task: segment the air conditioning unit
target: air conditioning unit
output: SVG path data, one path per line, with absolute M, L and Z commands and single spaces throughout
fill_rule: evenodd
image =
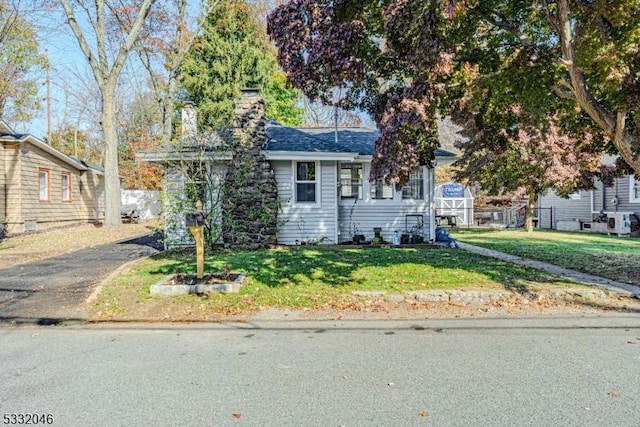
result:
M 613 213 L 607 213 L 607 231 L 610 233 L 620 235 L 629 235 L 631 232 L 631 217 L 632 213 L 626 212 L 617 212 Z

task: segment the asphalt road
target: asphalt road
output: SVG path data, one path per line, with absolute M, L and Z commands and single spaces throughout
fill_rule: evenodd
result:
M 127 241 L 107 244 L 0 270 L 0 322 L 14 321 L 46 324 L 55 323 L 61 320 L 85 319 L 86 315 L 83 308 L 83 304 L 99 281 L 127 262 L 157 253 L 161 246 L 158 242 L 158 236 L 149 234 Z
M 609 314 L 596 317 L 561 317 L 545 319 L 474 319 L 365 322 L 286 322 L 137 327 L 92 326 L 0 327 L 0 415 L 18 413 L 52 414 L 56 426 L 489 426 L 640 426 L 640 315 Z

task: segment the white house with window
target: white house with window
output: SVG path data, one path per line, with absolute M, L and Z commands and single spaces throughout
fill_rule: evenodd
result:
M 414 242 L 435 240 L 434 171 L 432 167 L 422 166 L 413 171 L 407 184 L 400 188 L 380 181 L 371 183 L 369 178 L 375 143 L 379 135 L 377 130 L 358 128 L 297 128 L 266 124 L 263 112 L 263 103 L 254 89 L 245 89 L 241 99 L 236 102 L 236 118 L 231 134 L 233 143 L 228 145 L 222 134 L 212 135 L 209 142 L 198 143 L 188 131 L 182 134 L 188 136 L 181 145 L 156 152 L 138 153 L 142 160 L 165 163 L 165 191 L 179 197 L 185 193 L 184 174 L 176 168 L 176 161 L 206 160 L 208 173 L 221 183 L 226 179 L 229 165 L 241 166 L 236 161 L 234 149 L 249 146 L 257 169 L 250 172 L 256 180 L 269 182 L 263 196 L 271 197 L 274 189 L 278 207 L 277 228 L 270 238 L 276 236 L 278 244 L 292 245 L 307 243 L 336 244 L 353 241 L 356 235 L 359 241 L 393 241 L 395 235 L 412 235 Z M 167 246 L 189 244 L 189 234 L 181 229 L 166 234 Z M 432 164 L 449 163 L 455 160 L 455 154 L 444 150 L 435 150 Z M 250 239 L 259 239 L 261 231 L 251 231 L 246 235 Z M 255 188 L 248 185 L 244 196 L 254 196 Z M 258 221 L 252 220 L 244 223 L 251 227 L 259 227 Z M 183 123 L 190 121 L 183 109 Z M 228 203 L 230 213 L 236 203 Z M 259 205 L 262 194 L 254 202 Z M 238 203 L 246 202 L 238 196 Z M 198 127 L 193 123 L 192 130 Z
M 603 221 L 609 216 L 613 216 L 617 213 L 627 213 L 634 215 L 637 219 L 632 218 L 632 230 L 635 230 L 637 221 L 640 221 L 640 181 L 632 175 L 626 175 L 615 179 L 612 186 L 608 187 L 603 185 L 601 181 L 596 182 L 594 190 L 583 190 L 575 192 L 567 198 L 559 197 L 551 190 L 539 197 L 538 204 L 540 211 L 541 220 L 545 224 L 551 224 L 552 229 L 558 228 L 558 222 L 568 222 L 583 223 Z
M 384 240 L 391 242 L 395 233 L 420 235 L 425 242 L 435 237 L 435 222 L 433 201 L 434 169 L 423 166 L 412 173 L 408 183 L 400 189 L 381 181 L 370 183 L 368 179 L 370 173 L 374 144 L 379 134 L 376 130 L 357 128 L 293 128 L 279 126 L 267 126 L 267 140 L 264 147 L 266 157 L 271 163 L 277 181 L 280 204 L 278 242 L 282 244 L 294 244 L 303 242 L 342 243 L 352 241 L 355 234 L 364 236 L 365 240 L 372 241 L 377 230 Z M 436 162 L 449 162 L 454 160 L 454 154 L 443 150 L 435 150 Z

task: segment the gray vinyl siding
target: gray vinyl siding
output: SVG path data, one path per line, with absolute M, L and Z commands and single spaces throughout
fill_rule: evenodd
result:
M 539 209 L 538 219 L 541 228 L 548 228 L 551 223 L 551 228 L 555 229 L 558 221 L 592 221 L 591 202 L 591 192 L 584 190 L 580 191 L 580 199 L 563 198 L 555 194 L 554 190 L 549 190 L 546 194 L 540 197 L 538 205 Z
M 603 187 L 602 183 L 598 182 L 596 186 L 597 188 L 594 192 L 594 211 L 598 212 L 602 211 L 607 212 L 633 212 L 640 211 L 640 201 L 631 201 L 631 185 L 633 181 L 630 176 L 624 176 L 614 180 L 614 185 L 610 187 Z M 617 196 L 618 202 L 617 207 L 613 202 L 613 198 Z
M 611 199 L 617 195 L 619 202 L 617 206 L 612 206 L 608 209 L 611 211 L 626 212 L 640 212 L 640 200 L 636 199 L 632 201 L 631 187 L 634 180 L 633 180 L 631 176 L 625 176 L 617 179 L 613 188 L 609 189 L 612 194 Z
M 430 203 L 427 199 L 429 192 L 428 180 L 431 175 L 429 169 L 424 170 L 424 192 L 425 200 L 403 200 L 401 189 L 395 189 L 393 199 L 385 200 L 370 199 L 370 185 L 366 179 L 363 180 L 363 199 L 341 199 L 339 203 L 339 218 L 340 242 L 351 241 L 353 234 L 363 234 L 369 242 L 374 236 L 374 227 L 380 227 L 382 239 L 390 243 L 396 231 L 401 234 L 406 231 L 410 231 L 416 220 L 414 217 L 407 217 L 407 215 L 422 215 L 423 224 L 422 235 L 426 241 L 430 240 Z M 370 164 L 364 164 L 364 178 L 369 176 Z
M 580 191 L 581 196 L 580 200 L 565 199 L 558 196 L 551 190 L 546 194 L 540 198 L 539 204 L 541 216 L 540 221 L 544 228 L 549 222 L 549 207 L 553 208 L 553 228 L 556 228 L 557 221 L 570 221 L 574 220 L 591 221 L 598 212 L 640 212 L 640 201 L 631 201 L 631 186 L 633 181 L 630 176 L 624 176 L 614 180 L 614 185 L 610 187 L 604 187 L 601 182 L 597 182 L 594 191 Z M 618 205 L 613 204 L 613 200 L 617 195 Z
M 320 181 L 316 190 L 316 203 L 295 203 L 293 170 L 291 161 L 271 161 L 278 187 L 278 195 L 281 206 L 281 210 L 278 216 L 278 244 L 292 245 L 306 241 L 320 241 L 325 244 L 336 244 L 337 227 L 337 166 L 335 161 L 318 161 L 320 171 L 317 175 Z

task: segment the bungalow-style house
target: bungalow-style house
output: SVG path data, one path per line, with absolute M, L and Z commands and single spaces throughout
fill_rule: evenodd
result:
M 277 230 L 274 243 L 289 245 L 310 243 L 337 244 L 348 242 L 381 241 L 392 242 L 397 233 L 396 239 L 411 238 L 413 243 L 430 241 L 435 239 L 434 180 L 434 168 L 423 166 L 413 172 L 408 183 L 402 189 L 380 182 L 370 183 L 368 179 L 377 131 L 358 128 L 296 128 L 266 124 L 264 117 L 264 104 L 255 91 L 246 90 L 236 105 L 236 121 L 234 127 L 234 141 L 241 141 L 257 158 L 246 192 L 253 192 L 253 182 L 272 182 L 273 189 L 258 190 L 258 199 L 271 195 L 277 199 Z M 176 152 L 142 153 L 143 160 L 163 162 L 167 165 L 165 191 L 184 191 L 178 172 L 170 166 L 178 157 Z M 241 155 L 233 150 L 215 150 L 207 154 L 219 175 L 229 177 L 229 173 L 241 168 L 243 163 L 234 160 Z M 455 158 L 454 153 L 436 149 L 434 162 L 452 162 Z M 237 210 L 250 210 L 264 201 L 231 203 Z M 188 237 L 187 232 L 168 235 L 171 246 L 171 236 Z M 193 117 L 193 112 L 183 113 L 183 117 Z M 232 239 L 228 233 L 224 241 Z M 260 234 L 258 230 L 253 230 L 253 235 Z
M 551 224 L 551 228 L 569 231 L 589 231 L 625 235 L 637 235 L 640 219 L 640 180 L 635 179 L 633 175 L 627 175 L 615 179 L 612 187 L 605 186 L 599 180 L 595 185 L 595 189 L 578 191 L 565 198 L 558 196 L 551 190 L 539 197 L 538 203 L 540 220 L 546 224 Z
M 98 168 L 68 156 L 32 135 L 15 133 L 4 121 L 0 120 L 0 234 L 16 234 L 78 223 L 99 221 L 104 210 L 104 172 Z

